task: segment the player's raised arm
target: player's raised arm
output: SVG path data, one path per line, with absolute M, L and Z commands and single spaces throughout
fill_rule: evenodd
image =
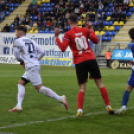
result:
M 63 41 L 62 43 L 58 37 L 60 33 L 59 29 L 57 27 L 55 30 L 55 36 L 57 44 L 61 51 L 64 52 L 69 44 L 69 40 L 65 38 L 66 32 L 63 39 Z
M 89 38 L 93 43 L 97 44 L 99 41 L 93 29 L 93 26 L 91 22 L 88 22 L 86 26 L 89 31 Z

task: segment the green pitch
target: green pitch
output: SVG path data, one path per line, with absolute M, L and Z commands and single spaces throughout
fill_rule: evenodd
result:
M 134 134 L 134 128 L 133 126 L 134 122 L 134 107 L 134 93 L 132 92 L 128 106 L 129 109 L 126 114 L 121 115 L 117 116 L 108 115 L 105 109 L 105 106 L 100 94 L 100 92 L 95 85 L 93 80 L 89 80 L 87 84 L 87 90 L 85 96 L 84 106 L 83 111 L 85 116 L 79 118 L 75 117 L 77 108 L 77 98 L 78 88 L 77 81 L 74 68 L 62 67 L 58 67 L 42 66 L 41 74 L 43 82 L 45 86 L 49 87 L 55 91 L 60 95 L 65 94 L 67 98 L 69 105 L 69 110 L 67 111 L 62 107 L 60 103 L 53 99 L 38 93 L 32 86 L 30 83 L 26 86 L 26 93 L 23 104 L 23 111 L 19 113 L 9 113 L 8 110 L 12 108 L 16 105 L 17 93 L 17 82 L 24 72 L 24 69 L 20 65 L 16 65 L 0 64 L 0 134 L 34 134 Z M 116 109 L 121 107 L 122 96 L 124 92 L 126 85 L 128 79 L 131 73 L 131 70 L 122 70 L 100 69 L 103 77 L 103 81 L 108 91 L 112 107 Z

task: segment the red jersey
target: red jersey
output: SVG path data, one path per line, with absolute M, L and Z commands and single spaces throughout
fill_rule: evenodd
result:
M 65 51 L 68 45 L 69 45 L 72 52 L 73 52 L 74 64 L 78 64 L 85 61 L 93 59 L 96 59 L 94 53 L 91 48 L 90 48 L 88 39 L 90 39 L 93 43 L 97 44 L 98 43 L 98 39 L 94 32 L 95 31 L 90 31 L 85 27 L 83 28 L 75 27 L 73 28 L 64 34 L 63 42 L 62 44 L 59 38 L 56 39 L 56 41 L 58 46 L 61 50 L 63 52 Z

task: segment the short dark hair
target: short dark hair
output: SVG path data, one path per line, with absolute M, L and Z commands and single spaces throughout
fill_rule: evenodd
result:
M 73 23 L 77 23 L 77 15 L 76 14 L 72 14 L 69 16 L 69 20 Z
M 26 35 L 27 31 L 27 27 L 23 26 L 18 26 L 17 29 L 19 31 L 23 31 Z
M 131 28 L 128 33 L 130 37 L 134 40 L 134 28 Z

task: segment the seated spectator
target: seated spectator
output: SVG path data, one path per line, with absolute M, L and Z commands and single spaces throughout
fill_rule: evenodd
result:
M 1 11 L 5 11 L 5 2 L 6 1 L 2 0 L 0 2 L 1 7 Z
M 52 7 L 51 10 L 51 12 L 55 12 L 56 11 L 54 7 Z
M 80 13 L 81 15 L 84 11 L 82 7 L 80 9 Z
M 51 21 L 49 20 L 45 23 L 47 24 L 45 25 L 50 27 L 51 25 Z
M 86 2 L 84 6 L 85 12 L 88 12 L 89 6 L 88 2 Z
M 24 19 L 23 15 L 20 15 L 19 20 L 19 24 L 23 24 L 21 23 L 25 20 Z
M 97 31 L 102 31 L 103 27 L 104 29 L 103 21 L 101 19 L 100 22 L 98 26 L 97 27 Z
M 38 21 L 37 24 L 38 30 L 42 30 L 41 29 L 43 25 L 41 21 Z
M 65 18 L 68 19 L 69 19 L 70 13 L 68 11 L 65 15 Z
M 94 9 L 97 10 L 98 8 L 98 3 L 96 1 L 94 4 Z
M 62 19 L 62 13 L 56 13 L 56 19 Z
M 80 17 L 81 19 L 85 19 L 86 18 L 86 14 L 83 10 L 83 12 Z
M 5 27 L 4 25 L 4 31 L 6 32 L 10 32 L 10 25 L 9 27 L 7 23 Z
M 95 17 L 95 21 L 96 21 L 100 20 L 101 16 L 101 13 L 100 15 L 98 11 Z
M 34 31 L 37 27 L 37 22 L 35 20 L 33 23 L 32 31 Z
M 121 12 L 120 17 L 120 21 L 125 21 L 126 19 L 126 14 L 123 12 Z
M 119 7 L 116 7 L 114 10 L 115 13 L 118 13 Z
M 79 15 L 80 11 L 80 10 L 77 6 L 74 11 L 75 14 Z
M 57 23 L 58 27 L 60 25 L 63 25 L 62 19 L 58 18 Z
M 31 19 L 27 27 L 28 31 L 29 30 L 33 27 L 33 21 Z
M 55 13 L 51 11 L 51 18 L 53 21 L 56 17 Z
M 81 2 L 80 7 L 80 8 L 84 8 L 84 6 L 83 2 Z
M 99 5 L 99 11 L 102 11 L 104 7 L 104 6 L 100 0 Z
M 32 0 L 32 5 L 38 4 L 37 3 L 37 1 L 36 0 Z
M 116 15 L 114 11 L 113 12 L 111 16 L 111 21 L 115 21 L 116 19 Z
M 26 11 L 26 14 L 31 14 L 32 11 L 29 6 Z
M 28 19 L 26 15 L 25 15 L 23 20 L 22 23 L 23 25 L 27 25 L 28 23 Z
M 64 7 L 64 2 L 62 1 L 60 1 L 59 4 L 60 7 Z
M 118 21 L 120 20 L 120 16 L 121 14 L 119 10 L 117 14 L 116 12 L 116 16 L 115 20 Z
M 129 4 L 129 0 L 124 0 L 123 3 L 125 4 L 126 2 L 127 6 Z
M 30 11 L 31 10 L 32 11 L 33 10 L 33 6 L 31 2 L 28 7 Z
M 5 11 L 9 11 L 9 8 L 7 2 L 5 6 Z
M 60 32 L 64 32 L 63 31 L 62 25 L 59 25 L 59 28 Z
M 34 16 L 38 15 L 38 12 L 36 7 L 34 7 L 31 14 Z
M 50 19 L 50 13 L 51 12 L 47 11 L 44 17 L 45 17 L 45 21 L 46 20 Z
M 95 31 L 99 30 L 98 29 L 99 21 L 96 21 L 94 27 Z
M 5 17 L 5 12 L 3 10 L 0 15 L 0 19 L 4 19 Z
M 57 20 L 52 20 L 52 21 L 51 23 L 53 27 L 56 27 L 57 25 Z
M 19 22 L 19 18 L 20 19 L 18 15 L 17 15 L 15 19 L 17 19 L 18 23 Z
M 17 19 L 16 18 L 12 24 L 13 26 L 14 24 L 14 29 L 16 29 L 19 25 L 19 23 Z
M 107 17 L 105 12 L 103 11 L 102 11 L 100 19 L 105 20 L 106 18 Z
M 93 6 L 92 2 L 89 3 L 89 7 L 88 11 L 93 12 L 94 10 L 94 4 Z
M 124 3 L 123 8 L 122 6 L 122 11 L 127 12 L 129 8 L 127 3 Z
M 64 27 L 63 31 L 66 32 L 68 31 L 68 26 L 66 25 L 64 25 Z
M 92 12 L 90 15 L 90 21 L 93 21 L 91 22 L 95 21 L 95 14 Z

